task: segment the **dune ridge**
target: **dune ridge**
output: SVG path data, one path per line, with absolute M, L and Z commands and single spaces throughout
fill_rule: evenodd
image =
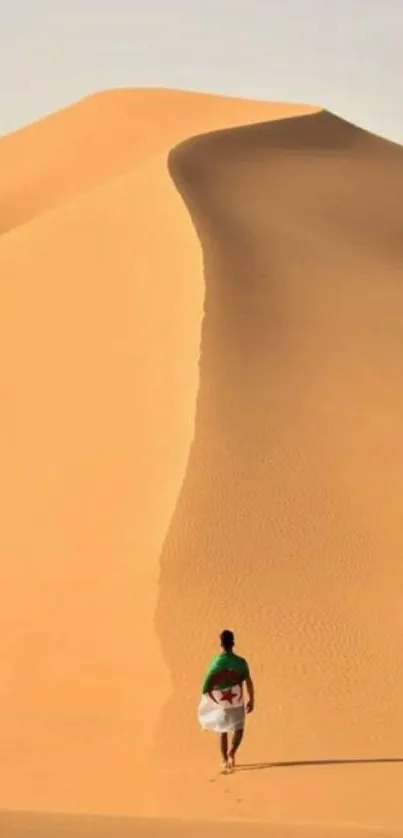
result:
M 267 764 L 285 759 L 325 761 L 374 758 L 374 771 L 382 787 L 382 755 L 397 757 L 392 785 L 361 809 L 360 816 L 374 823 L 383 811 L 386 825 L 401 822 L 403 811 L 398 799 L 400 749 L 395 734 L 400 722 L 401 667 L 400 613 L 395 590 L 401 583 L 399 519 L 402 511 L 402 479 L 397 464 L 401 447 L 399 428 L 403 407 L 398 384 L 402 374 L 401 319 L 403 310 L 401 205 L 403 196 L 403 149 L 350 125 L 326 111 L 290 120 L 239 128 L 190 139 L 171 152 L 169 169 L 192 217 L 203 248 L 206 289 L 195 434 L 186 476 L 162 555 L 157 626 L 176 690 L 161 720 L 158 748 L 163 742 L 168 765 L 174 746 L 178 757 L 191 742 L 200 760 L 207 759 L 211 743 L 197 737 L 192 719 L 183 720 L 180 707 L 193 701 L 201 660 L 208 659 L 212 639 L 224 624 L 236 627 L 260 685 L 259 711 L 251 722 L 244 755 Z M 363 800 L 362 772 L 352 794 Z M 182 604 L 178 615 L 172 605 L 178 595 Z M 176 741 L 165 732 L 177 729 Z
M 0 159 L 7 174 L 0 245 L 1 379 L 5 396 L 2 420 L 3 501 L 1 585 L 5 690 L 1 700 L 2 739 L 7 759 L 0 771 L 0 807 L 29 810 L 120 813 L 190 818 L 196 833 L 205 817 L 288 825 L 316 824 L 329 837 L 332 829 L 401 827 L 399 726 L 400 662 L 399 620 L 401 477 L 399 472 L 402 284 L 401 203 L 403 188 L 402 148 L 366 133 L 318 108 L 222 99 L 170 91 L 117 91 L 93 98 L 0 141 Z M 242 769 L 232 779 L 216 781 L 214 741 L 198 734 L 194 713 L 202 668 L 222 624 L 232 623 L 255 672 L 259 702 L 244 745 Z M 139 708 L 147 708 L 146 724 L 139 725 Z M 102 137 L 98 156 L 92 153 L 98 132 Z
M 164 153 L 187 136 L 242 122 L 253 122 L 316 110 L 310 106 L 259 102 L 165 89 L 118 89 L 98 93 L 9 135 L 0 140 L 0 154 L 2 162 L 0 210 L 0 234 L 22 224 L 31 218 L 139 165 L 151 157 Z

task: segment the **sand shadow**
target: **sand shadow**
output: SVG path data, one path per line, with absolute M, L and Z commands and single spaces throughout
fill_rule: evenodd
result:
M 352 765 L 356 764 L 360 765 L 369 764 L 384 764 L 403 763 L 403 758 L 395 758 L 370 758 L 338 759 L 312 760 L 283 761 L 277 762 L 270 762 L 243 764 L 238 765 L 235 771 L 246 771 L 261 770 L 277 768 L 308 767 L 328 766 L 337 765 Z
M 340 295 L 340 277 L 350 270 L 349 251 L 343 262 L 338 245 L 340 232 L 321 257 L 309 242 L 325 209 L 343 230 L 349 228 L 344 193 L 337 190 L 337 183 L 349 183 L 353 216 L 362 213 L 359 196 L 362 188 L 362 166 L 354 168 L 352 154 L 365 151 L 365 187 L 370 193 L 371 176 L 389 145 L 324 112 L 306 117 L 212 133 L 189 140 L 171 151 L 168 161 L 169 174 L 190 215 L 203 252 L 205 291 L 194 436 L 183 482 L 161 553 L 158 601 L 155 616 L 156 628 L 172 681 L 172 694 L 160 717 L 155 746 L 159 759 L 169 764 L 200 748 L 196 715 L 202 666 L 212 654 L 211 644 L 223 626 L 237 626 L 244 637 L 265 638 L 265 670 L 281 675 L 284 684 L 292 674 L 292 662 L 279 670 L 279 660 L 288 656 L 288 639 L 281 636 L 284 609 L 295 610 L 295 602 L 309 602 L 310 590 L 329 588 L 327 565 L 311 558 L 323 554 L 323 544 L 343 544 L 344 552 L 356 543 L 348 534 L 349 521 L 337 487 L 329 486 L 327 460 L 318 455 L 311 431 L 311 404 L 321 403 L 321 376 L 317 377 L 316 354 L 309 348 L 318 323 L 327 353 L 333 352 L 322 323 L 329 317 L 328 303 L 324 304 L 323 275 L 338 300 Z M 302 720 L 312 713 L 312 696 L 308 690 L 298 697 Z M 307 638 L 303 623 L 294 643 L 310 643 L 315 651 L 316 637 Z M 336 653 L 354 658 L 355 651 L 341 644 Z M 337 721 L 346 738 L 344 713 L 341 708 Z M 343 402 L 349 397 L 344 376 L 340 385 Z M 316 432 L 330 435 L 326 421 Z M 341 572 L 338 597 L 343 597 L 343 576 Z M 351 284 L 344 289 L 350 306 Z M 298 233 L 303 222 L 307 240 Z M 346 430 L 354 440 L 354 424 Z M 291 698 L 284 713 L 292 714 Z M 316 521 L 312 533 L 306 522 Z M 332 579 L 339 570 L 331 567 Z

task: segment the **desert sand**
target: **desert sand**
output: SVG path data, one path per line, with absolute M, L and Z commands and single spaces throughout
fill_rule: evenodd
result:
M 118 89 L 95 94 L 0 140 L 2 172 L 0 206 L 0 233 L 11 229 L 64 202 L 128 171 L 159 154 L 164 154 L 173 146 L 185 138 L 196 134 L 245 123 L 261 122 L 265 119 L 281 118 L 318 109 L 300 105 L 249 101 L 171 90 L 147 89 Z
M 155 835 L 267 835 L 282 838 L 401 834 L 403 829 L 402 666 L 403 641 L 401 520 L 403 508 L 402 443 L 403 305 L 403 148 L 369 134 L 317 107 L 245 101 L 173 91 L 125 90 L 96 95 L 1 140 L 0 339 L 2 406 L 0 442 L 2 463 L 0 544 L 1 698 L 0 830 L 3 838 Z M 258 700 L 233 777 L 220 777 L 216 740 L 198 730 L 195 715 L 201 676 L 223 626 L 235 629 L 239 652 L 249 657 Z

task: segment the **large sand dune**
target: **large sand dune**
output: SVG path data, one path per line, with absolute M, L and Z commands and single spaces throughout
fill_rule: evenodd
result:
M 0 142 L 0 161 L 7 174 L 0 253 L 2 424 L 1 618 L 2 656 L 0 807 L 11 809 L 126 813 L 316 825 L 330 837 L 330 827 L 403 827 L 402 670 L 402 500 L 403 246 L 402 242 L 403 150 L 318 109 L 244 102 L 163 91 L 125 91 L 92 98 Z M 202 670 L 223 625 L 235 628 L 240 650 L 251 659 L 258 700 L 241 756 L 247 767 L 230 778 L 216 777 L 214 738 L 199 733 L 194 716 Z M 23 835 L 24 821 L 7 820 L 9 835 Z M 98 132 L 103 136 L 98 157 L 91 152 Z

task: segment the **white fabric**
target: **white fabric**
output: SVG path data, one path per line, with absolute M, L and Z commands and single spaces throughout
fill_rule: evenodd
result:
M 201 726 L 204 730 L 209 730 L 218 733 L 224 733 L 233 731 L 242 728 L 244 724 L 245 710 L 241 687 L 236 686 L 226 690 L 215 690 L 202 696 L 198 709 L 198 719 Z

